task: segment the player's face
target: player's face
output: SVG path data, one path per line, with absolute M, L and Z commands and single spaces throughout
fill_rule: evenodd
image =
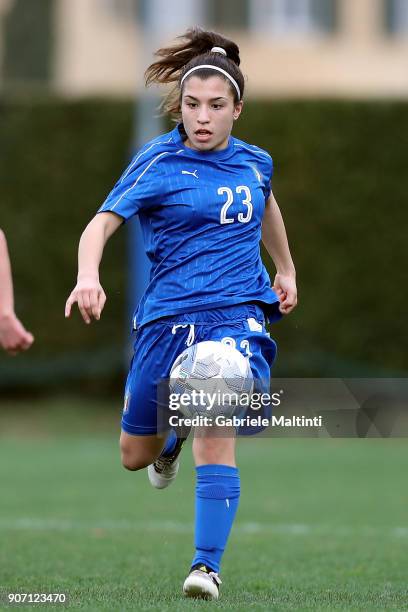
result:
M 221 150 L 227 147 L 234 120 L 238 118 L 243 106 L 243 102 L 234 105 L 234 99 L 229 84 L 222 78 L 215 76 L 204 80 L 195 75 L 186 80 L 183 91 L 181 107 L 183 124 L 187 135 L 186 146 L 200 151 Z

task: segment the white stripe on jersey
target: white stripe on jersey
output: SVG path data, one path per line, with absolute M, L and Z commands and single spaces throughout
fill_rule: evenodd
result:
M 234 143 L 234 146 L 239 146 L 254 153 L 257 153 L 265 155 L 268 159 L 271 159 L 271 157 L 267 152 L 263 151 L 254 145 L 250 145 L 248 146 L 238 143 Z M 254 148 L 249 148 L 249 146 L 251 146 Z
M 167 144 L 171 142 L 173 138 L 171 138 L 167 141 L 161 141 L 152 143 L 147 149 L 143 151 L 135 158 L 126 171 L 123 176 L 120 182 L 122 183 L 123 181 L 131 171 L 134 166 L 140 158 L 140 157 L 146 153 L 154 146 L 163 144 Z
M 147 171 L 152 165 L 154 162 L 164 155 L 171 153 L 169 151 L 165 151 L 156 156 L 148 165 L 142 173 L 138 176 L 136 180 L 118 199 L 113 206 L 111 206 L 109 210 L 113 210 L 121 200 L 124 197 L 136 186 L 140 179 Z

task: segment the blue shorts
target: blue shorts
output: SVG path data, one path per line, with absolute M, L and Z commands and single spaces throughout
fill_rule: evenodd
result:
M 218 341 L 229 339 L 244 356 L 248 356 L 255 384 L 254 390 L 261 392 L 269 392 L 270 370 L 276 354 L 276 343 L 270 337 L 265 328 L 265 318 L 262 310 L 257 304 L 241 304 L 239 305 L 166 317 L 147 324 L 135 331 L 134 353 L 130 366 L 125 389 L 125 399 L 121 425 L 123 430 L 132 435 L 155 435 L 158 430 L 158 384 L 164 379 L 168 379 L 172 365 L 179 354 L 192 344 L 209 340 Z M 253 434 L 263 429 L 262 427 L 238 432 L 243 435 Z M 262 415 L 271 418 L 268 410 Z

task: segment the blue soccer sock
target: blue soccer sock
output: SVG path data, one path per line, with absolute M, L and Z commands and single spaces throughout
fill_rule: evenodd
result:
M 172 454 L 175 448 L 177 441 L 177 435 L 174 429 L 171 429 L 168 435 L 163 449 L 161 453 L 161 455 L 167 456 L 168 455 Z
M 197 476 L 196 491 L 195 542 L 196 550 L 192 565 L 202 563 L 219 573 L 221 559 L 227 542 L 239 503 L 240 485 L 239 468 L 225 465 L 209 464 L 196 467 Z

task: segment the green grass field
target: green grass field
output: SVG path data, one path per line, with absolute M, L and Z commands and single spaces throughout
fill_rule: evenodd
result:
M 40 403 L 2 403 L 0 417 L 0 592 L 67 592 L 71 601 L 67 607 L 91 610 L 154 610 L 167 611 L 212 609 L 229 610 L 341 610 L 408 609 L 407 573 L 408 553 L 407 440 L 274 439 L 240 440 L 238 454 L 242 485 L 241 503 L 223 563 L 221 597 L 218 603 L 184 600 L 180 591 L 193 553 L 194 475 L 190 444 L 183 451 L 181 471 L 174 485 L 163 492 L 151 489 L 145 472 L 133 473 L 121 468 L 117 444 L 119 405 L 108 410 L 103 406 L 75 401 L 51 400 Z M 48 604 L 45 609 L 63 609 Z

